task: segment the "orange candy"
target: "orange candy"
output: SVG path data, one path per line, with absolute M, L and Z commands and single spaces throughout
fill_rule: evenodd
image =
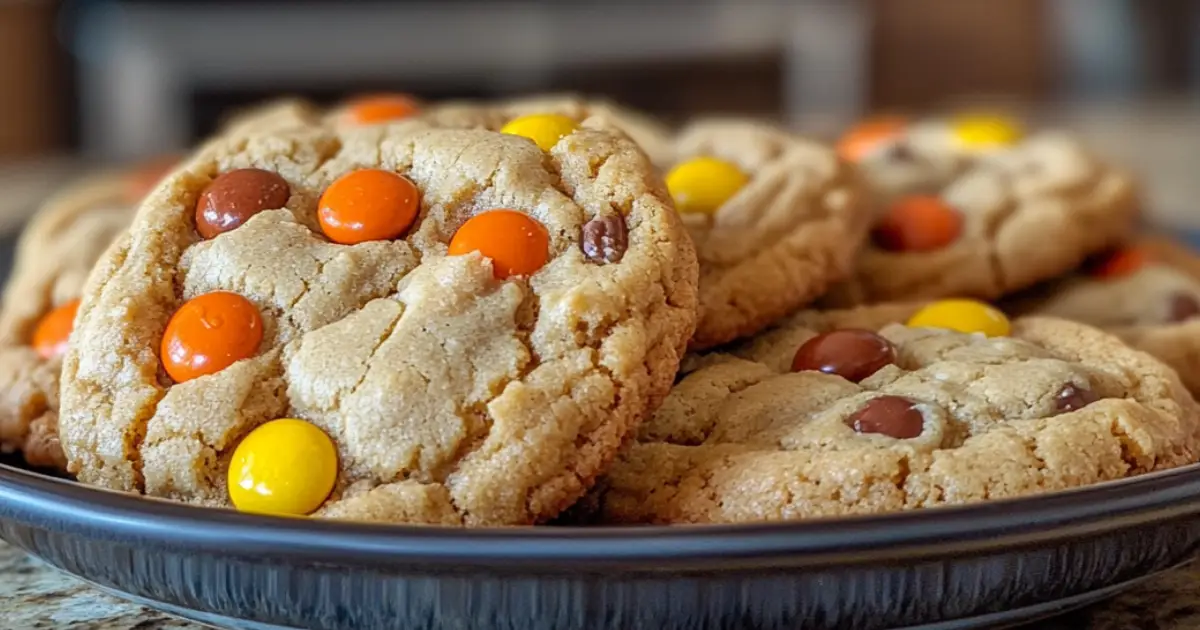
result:
M 921 252 L 935 250 L 953 243 L 961 234 L 963 221 L 961 214 L 937 197 L 932 196 L 914 195 L 897 200 L 876 227 L 873 233 L 874 240 L 879 247 L 892 251 L 909 252 Z
M 50 359 L 60 356 L 66 352 L 68 343 L 68 338 L 72 330 L 75 317 L 80 303 L 78 298 L 53 309 L 40 320 L 33 334 L 32 341 L 32 346 L 39 356 L 45 359 Z
M 230 292 L 218 291 L 198 296 L 184 303 L 170 319 L 162 339 L 161 348 L 162 363 L 169 376 L 178 384 L 203 375 L 215 373 L 242 359 L 249 358 L 257 352 L 263 336 L 262 318 L 256 307 L 244 297 Z
M 449 255 L 462 255 L 477 251 L 492 260 L 495 277 L 502 279 L 515 275 L 531 275 L 545 265 L 549 256 L 549 235 L 545 227 L 528 215 L 512 210 L 503 209 L 489 211 L 475 216 L 462 225 L 452 238 L 449 245 Z
M 323 231 L 332 241 L 343 244 L 355 244 L 367 241 L 394 239 L 404 234 L 415 220 L 419 206 L 419 193 L 414 183 L 405 177 L 390 171 L 374 169 L 361 169 L 346 174 L 332 183 L 321 196 L 318 207 L 318 219 Z
M 1089 269 L 1091 274 L 1100 278 L 1115 278 L 1124 276 L 1134 273 L 1147 264 L 1148 258 L 1146 251 L 1136 248 L 1124 248 L 1112 252 L 1097 261 Z
M 147 161 L 136 167 L 126 175 L 124 195 L 126 203 L 138 203 L 180 162 L 180 155 L 164 155 Z
M 908 124 L 906 120 L 900 117 L 887 116 L 867 120 L 849 130 L 839 141 L 836 148 L 839 155 L 844 159 L 851 162 L 859 161 L 878 145 L 900 134 Z
M 372 124 L 398 120 L 410 117 L 418 113 L 420 108 L 417 100 L 410 96 L 402 94 L 383 94 L 360 97 L 346 104 L 346 115 L 349 120 L 357 124 Z

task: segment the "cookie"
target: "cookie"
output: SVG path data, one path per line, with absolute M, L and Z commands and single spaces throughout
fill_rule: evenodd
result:
M 71 471 L 88 484 L 195 504 L 260 512 L 376 521 L 477 526 L 531 524 L 552 518 L 585 492 L 640 421 L 665 395 L 695 324 L 697 270 L 694 251 L 650 162 L 631 141 L 585 122 L 546 153 L 523 138 L 482 130 L 434 129 L 420 122 L 359 126 L 301 126 L 210 144 L 145 200 L 128 236 L 107 253 L 89 277 L 63 373 L 61 436 Z
M 29 465 L 63 471 L 66 465 L 57 435 L 59 400 L 59 374 L 62 357 L 84 280 L 101 253 L 130 222 L 138 198 L 164 174 L 164 164 L 156 161 L 129 173 L 104 173 L 79 182 L 49 200 L 30 221 L 18 242 L 12 274 L 6 286 L 0 316 L 0 451 L 22 452 Z
M 1186 386 L 1195 394 L 1200 394 L 1200 259 L 1184 247 L 1165 239 L 1147 239 L 1132 245 L 1117 249 L 1087 265 L 1083 271 L 1013 298 L 1005 309 L 1019 313 L 1043 314 L 1074 320 L 1105 329 L 1134 347 L 1152 354 L 1176 370 Z
M 604 523 L 726 523 L 799 519 L 899 511 L 1014 497 L 1070 488 L 1188 464 L 1196 460 L 1197 407 L 1169 368 L 1093 327 L 1051 318 L 1007 319 L 995 309 L 966 299 L 926 305 L 886 305 L 850 311 L 802 312 L 772 330 L 721 355 L 710 355 L 702 366 L 682 378 L 656 414 L 641 427 L 637 440 L 624 451 L 586 502 Z
M 549 94 L 489 102 L 452 101 L 427 106 L 420 114 L 422 119 L 433 125 L 456 128 L 481 128 L 538 138 L 537 142 L 545 149 L 585 118 L 602 121 L 625 134 L 642 148 L 655 164 L 663 164 L 671 159 L 671 138 L 669 129 L 649 116 L 626 108 L 609 101 L 566 94 Z
M 1091 255 L 1119 243 L 1131 230 L 1139 211 L 1133 178 L 1096 158 L 1074 137 L 1049 131 L 1024 138 L 1014 124 L 1001 119 L 975 118 L 950 123 L 932 122 L 909 124 L 895 120 L 874 121 L 847 134 L 838 146 L 841 155 L 858 163 L 872 191 L 875 208 L 873 235 L 860 254 L 854 278 L 833 290 L 823 304 L 840 306 L 897 300 L 966 296 L 992 300 L 1070 271 Z
M 753 334 L 823 294 L 828 286 L 846 277 L 869 225 L 869 212 L 860 182 L 851 168 L 828 148 L 768 125 L 740 120 L 711 120 L 694 122 L 677 137 L 672 165 L 666 176 L 668 188 L 696 246 L 700 263 L 700 320 L 691 348 L 705 349 Z

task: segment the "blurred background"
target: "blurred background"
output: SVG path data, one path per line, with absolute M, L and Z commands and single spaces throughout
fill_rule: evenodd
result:
M 1200 190 L 1195 164 L 1200 147 L 1200 0 L 621 0 L 320 2 L 303 0 L 143 1 L 0 0 L 0 186 L 34 200 L 83 162 L 125 161 L 179 149 L 212 130 L 225 112 L 277 94 L 296 94 L 329 103 L 363 91 L 398 90 L 429 99 L 499 96 L 533 91 L 566 90 L 607 96 L 675 122 L 700 113 L 736 113 L 771 118 L 827 138 L 868 111 L 922 113 L 969 107 L 1008 110 L 1041 123 L 1078 128 L 1100 149 L 1143 174 L 1156 219 L 1200 229 L 1200 210 L 1192 210 Z

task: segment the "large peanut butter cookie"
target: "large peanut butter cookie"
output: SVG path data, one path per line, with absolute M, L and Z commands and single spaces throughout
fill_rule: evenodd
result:
M 694 251 L 648 159 L 631 141 L 585 122 L 546 153 L 523 138 L 488 131 L 433 129 L 419 122 L 360 126 L 299 126 L 212 144 L 197 154 L 144 202 L 130 231 L 101 261 L 89 279 L 64 367 L 62 441 L 72 470 L 85 483 L 197 504 L 260 512 L 395 522 L 471 525 L 529 524 L 552 518 L 582 494 L 667 391 L 694 326 L 697 270 Z
M 104 249 L 128 226 L 139 198 L 144 195 L 175 161 L 156 160 L 129 172 L 98 174 L 73 185 L 51 199 L 31 218 L 18 243 L 13 271 L 6 286 L 0 317 L 0 450 L 7 452 L 21 451 L 29 465 L 64 470 L 66 465 L 57 437 L 60 368 L 84 280 Z
M 709 356 L 705 365 L 685 376 L 614 464 L 589 502 L 603 521 L 613 523 L 701 523 L 782 520 L 914 509 L 1013 497 L 1074 487 L 1192 463 L 1196 456 L 1196 406 L 1170 369 L 1109 335 L 1081 324 L 1046 318 L 1019 319 L 1011 324 L 997 311 L 974 302 L 957 300 L 917 307 L 888 305 L 847 312 L 804 312 L 724 356 Z
M 666 182 L 696 247 L 700 264 L 700 321 L 691 347 L 700 350 L 753 334 L 823 294 L 828 286 L 846 277 L 868 227 L 869 211 L 859 179 L 830 149 L 768 125 L 738 120 L 698 121 L 682 131 L 676 142 L 672 168 Z
M 1026 138 L 1004 120 L 966 120 L 955 124 L 930 122 L 911 125 L 878 121 L 848 134 L 840 146 L 842 155 L 858 163 L 873 192 L 876 219 L 871 238 L 863 249 L 853 279 L 833 291 L 826 302 L 835 306 L 902 299 L 972 296 L 990 300 L 1073 270 L 1088 256 L 1116 244 L 1127 235 L 1137 216 L 1135 187 L 1129 175 L 1100 161 L 1075 139 L 1060 133 L 1042 133 Z
M 1183 381 L 1193 393 L 1200 393 L 1200 258 L 1181 245 L 1160 239 L 1145 241 L 1119 249 L 1099 258 L 1079 273 L 1044 286 L 1013 299 L 1007 309 L 1019 313 L 1042 314 L 1065 318 L 1102 328 L 1120 337 L 1132 346 L 1152 354 L 1175 369 Z

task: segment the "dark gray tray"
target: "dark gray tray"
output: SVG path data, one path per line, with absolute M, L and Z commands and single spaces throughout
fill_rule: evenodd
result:
M 1194 557 L 1200 543 L 1200 467 L 1196 466 L 1082 489 L 1018 500 L 873 517 L 734 527 L 562 528 L 558 527 L 482 530 L 379 526 L 301 519 L 277 519 L 199 508 L 107 492 L 0 465 L 0 538 L 113 593 L 198 621 L 238 628 L 509 628 L 523 630 L 569 628 L 972 628 L 1034 620 L 1094 601 Z

